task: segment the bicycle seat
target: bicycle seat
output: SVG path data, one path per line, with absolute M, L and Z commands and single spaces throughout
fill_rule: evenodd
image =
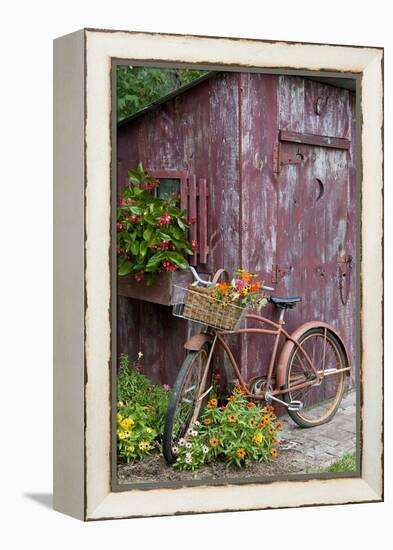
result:
M 284 298 L 274 297 L 270 297 L 270 302 L 274 304 L 275 306 L 280 308 L 287 309 L 294 308 L 296 304 L 297 303 L 301 301 L 302 301 L 302 297 L 288 297 Z

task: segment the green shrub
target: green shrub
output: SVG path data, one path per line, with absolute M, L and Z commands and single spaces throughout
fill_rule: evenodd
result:
M 156 445 L 156 441 L 162 439 L 165 417 L 169 399 L 169 385 L 160 386 L 153 384 L 141 371 L 140 359 L 143 353 L 139 353 L 136 361 L 131 366 L 127 354 L 120 354 L 120 367 L 117 380 L 117 446 L 119 456 L 128 462 L 136 458 L 141 458 L 152 450 Z

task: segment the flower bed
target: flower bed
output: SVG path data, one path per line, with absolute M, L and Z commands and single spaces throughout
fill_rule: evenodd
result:
M 241 386 L 236 386 L 234 392 L 227 400 L 226 405 L 219 406 L 219 400 L 213 397 L 207 405 L 200 418 L 188 431 L 187 436 L 178 441 L 178 446 L 173 449 L 177 457 L 175 468 L 195 470 L 203 464 L 219 459 L 224 461 L 229 466 L 243 467 L 255 462 L 269 461 L 278 455 L 277 446 L 279 442 L 278 434 L 283 425 L 277 419 L 273 407 L 269 406 L 262 409 L 252 402 L 247 400 Z

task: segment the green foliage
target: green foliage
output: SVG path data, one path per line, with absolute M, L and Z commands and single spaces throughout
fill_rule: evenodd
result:
M 139 352 L 137 361 L 131 366 L 127 354 L 120 354 L 120 367 L 117 380 L 117 445 L 119 457 L 128 462 L 136 458 L 141 458 L 150 452 L 155 446 L 156 441 L 162 439 L 165 417 L 169 399 L 169 386 L 160 386 L 153 384 L 141 371 L 140 360 L 143 355 Z
M 355 452 L 351 452 L 353 453 L 348 453 L 344 454 L 341 458 L 336 461 L 329 466 L 326 471 L 329 472 L 351 472 L 356 470 L 356 456 Z
M 180 440 L 174 449 L 177 459 L 175 465 L 178 469 L 187 469 L 194 470 L 198 468 L 204 463 L 208 463 L 217 458 L 224 460 L 228 466 L 233 465 L 240 467 L 246 466 L 255 461 L 268 461 L 277 456 L 278 431 L 283 427 L 277 420 L 272 407 L 265 407 L 261 409 L 252 402 L 247 401 L 242 388 L 237 386 L 225 405 L 220 407 L 216 398 L 211 399 L 202 413 L 200 421 L 196 422 L 188 431 L 185 437 Z
M 192 254 L 194 250 L 187 238 L 187 233 L 189 226 L 186 216 L 186 212 L 181 210 L 179 206 L 180 200 L 178 195 L 162 198 L 155 197 L 151 190 L 160 183 L 150 175 L 140 162 L 137 169 L 128 171 L 130 184 L 122 191 L 117 212 L 117 235 L 118 275 L 125 276 L 132 274 L 137 281 L 146 280 L 147 285 L 151 285 L 154 281 L 154 274 L 164 271 L 174 271 L 178 269 L 184 269 L 188 267 L 187 255 Z
M 203 75 L 207 71 L 202 71 L 186 69 L 163 69 L 144 67 L 133 67 L 121 65 L 117 67 L 117 115 L 119 121 L 146 107 L 169 93 Z

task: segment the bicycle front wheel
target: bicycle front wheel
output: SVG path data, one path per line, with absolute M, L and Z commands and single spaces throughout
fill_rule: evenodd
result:
M 192 423 L 197 419 L 201 408 L 208 400 L 208 394 L 211 387 L 212 371 L 211 367 L 207 365 L 211 347 L 212 346 L 206 342 L 199 351 L 195 351 L 189 352 L 185 359 L 179 372 L 168 408 L 164 429 L 163 438 L 163 454 L 166 461 L 170 464 L 176 462 L 176 456 L 174 449 L 178 444 L 179 440 L 185 436 Z
M 323 424 L 331 420 L 339 407 L 344 391 L 344 372 L 342 369 L 347 367 L 347 361 L 341 341 L 331 332 L 322 327 L 318 327 L 307 331 L 299 338 L 299 342 L 312 361 L 318 373 L 322 375 L 320 381 L 300 389 L 295 389 L 295 387 L 315 379 L 315 375 L 308 363 L 302 350 L 298 347 L 294 347 L 288 361 L 286 373 L 286 388 L 288 392 L 283 395 L 286 402 L 301 401 L 303 408 L 299 411 L 288 410 L 289 415 L 299 426 L 307 428 Z

